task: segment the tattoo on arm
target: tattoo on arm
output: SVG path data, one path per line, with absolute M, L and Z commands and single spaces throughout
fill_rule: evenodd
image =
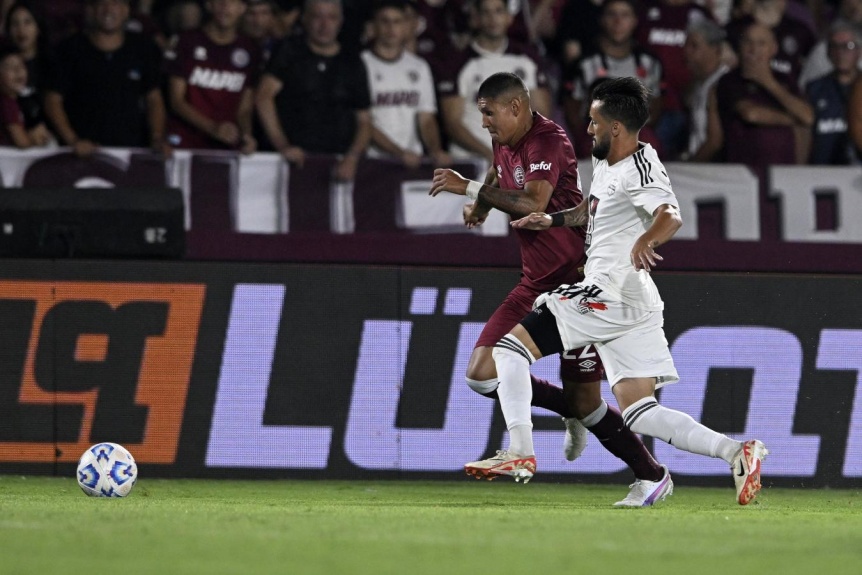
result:
M 555 213 L 563 215 L 563 221 L 562 225 L 566 227 L 577 227 L 586 225 L 588 221 L 587 204 L 587 200 L 583 200 L 578 206 L 557 212 Z
M 521 190 L 504 190 L 491 187 L 484 184 L 480 190 L 478 198 L 483 205 L 487 205 L 502 211 L 512 216 L 519 217 L 523 217 L 531 213 L 536 210 L 535 202 Z
M 586 211 L 579 211 L 577 207 L 563 211 L 564 215 L 565 226 L 570 227 L 577 227 L 585 225 L 587 222 Z

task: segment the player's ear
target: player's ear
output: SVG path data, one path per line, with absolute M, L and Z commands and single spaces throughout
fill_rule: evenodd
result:
M 514 116 L 518 116 L 522 107 L 522 102 L 520 98 L 514 97 L 510 102 L 510 108 Z

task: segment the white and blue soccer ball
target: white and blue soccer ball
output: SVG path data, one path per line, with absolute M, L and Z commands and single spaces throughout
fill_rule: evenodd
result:
M 96 444 L 87 449 L 80 458 L 77 469 L 77 481 L 82 490 L 90 497 L 124 497 L 129 494 L 136 482 L 138 473 L 137 466 L 131 453 L 119 444 L 106 442 Z

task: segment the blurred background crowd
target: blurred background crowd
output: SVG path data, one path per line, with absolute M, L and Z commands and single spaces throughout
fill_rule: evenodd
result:
M 308 154 L 338 154 L 337 178 L 351 181 L 361 156 L 391 157 L 413 168 L 429 157 L 438 166 L 466 157 L 491 158 L 490 141 L 474 102 L 479 83 L 492 73 L 510 70 L 523 78 L 531 90 L 533 109 L 567 127 L 579 157 L 590 156 L 586 125 L 590 91 L 607 77 L 637 76 L 653 94 L 652 116 L 642 134 L 666 161 L 729 162 L 758 167 L 779 164 L 857 165 L 862 147 L 862 81 L 859 77 L 862 0 L 304 0 L 1 0 L 0 5 L 0 117 L 0 145 L 19 148 L 67 145 L 82 157 L 102 147 L 149 147 L 166 154 L 181 148 L 277 152 L 299 167 Z

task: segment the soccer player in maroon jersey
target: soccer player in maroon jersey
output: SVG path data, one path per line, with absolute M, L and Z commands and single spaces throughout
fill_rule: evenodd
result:
M 480 225 L 494 207 L 517 219 L 537 210 L 554 211 L 576 206 L 582 198 L 574 150 L 564 130 L 554 122 L 531 110 L 529 91 L 523 81 L 513 73 L 498 73 L 487 77 L 478 90 L 478 104 L 484 128 L 490 133 L 493 143 L 494 163 L 486 176 L 484 184 L 466 179 L 451 169 L 435 169 L 430 196 L 445 192 L 468 196 L 474 202 L 465 206 L 464 219 L 468 227 Z M 561 377 L 566 391 L 532 376 L 532 404 L 558 413 L 565 418 L 567 430 L 566 458 L 573 461 L 585 445 L 584 426 L 598 437 L 605 448 L 628 464 L 639 481 L 659 481 L 665 472 L 647 450 L 639 438 L 626 428 L 618 410 L 608 405 L 600 396 L 601 368 L 595 349 L 586 348 L 561 355 Z M 468 365 L 466 377 L 468 385 L 481 394 L 496 398 L 498 382 L 495 364 L 491 354 L 494 344 L 520 321 L 519 315 L 529 312 L 535 299 L 543 290 L 580 280 L 578 268 L 584 261 L 584 235 L 580 228 L 556 228 L 542 234 L 526 230 L 515 229 L 521 248 L 522 270 L 521 280 L 489 319 L 478 340 Z
M 203 149 L 240 149 L 244 154 L 256 151 L 256 141 L 252 135 L 253 87 L 257 77 L 261 60 L 259 47 L 254 41 L 239 34 L 240 21 L 246 9 L 245 0 L 210 0 L 206 3 L 211 17 L 201 29 L 185 32 L 180 35 L 173 49 L 166 54 L 169 78 L 169 103 L 172 114 L 169 120 L 168 137 L 173 147 Z

